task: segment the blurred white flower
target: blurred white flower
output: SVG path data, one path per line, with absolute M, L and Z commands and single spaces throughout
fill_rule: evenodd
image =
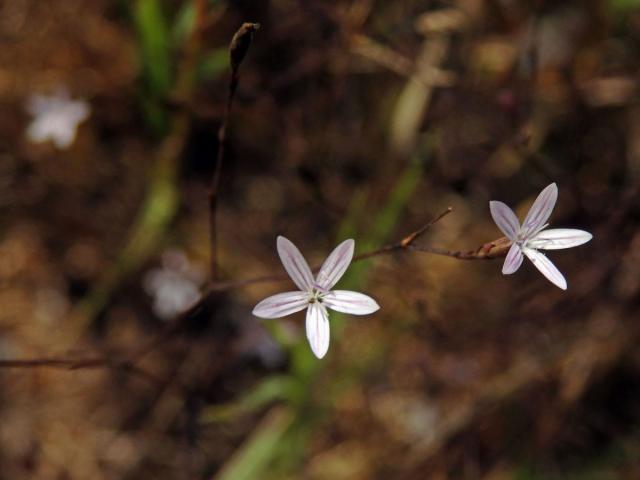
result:
M 161 319 L 168 320 L 185 311 L 197 303 L 201 297 L 199 286 L 204 280 L 204 274 L 201 270 L 191 266 L 183 252 L 176 250 L 171 250 L 164 253 L 162 257 L 162 268 L 153 269 L 146 274 L 143 280 L 143 286 L 145 290 L 153 299 L 153 311 Z
M 75 139 L 78 126 L 81 122 L 88 118 L 90 111 L 89 104 L 83 100 L 72 100 L 65 89 L 62 89 L 50 96 L 39 94 L 35 94 L 30 97 L 26 106 L 28 112 L 34 117 L 26 132 L 27 137 L 31 142 L 40 143 L 51 140 L 58 149 L 67 149 Z
M 548 226 L 547 222 L 557 201 L 558 191 L 556 184 L 552 183 L 541 192 L 530 209 L 522 225 L 511 208 L 499 201 L 490 201 L 490 207 L 491 215 L 499 228 L 512 243 L 511 247 L 506 257 L 502 270 L 502 274 L 511 274 L 518 270 L 523 260 L 523 254 L 527 256 L 538 270 L 550 281 L 561 289 L 566 290 L 567 286 L 567 281 L 555 266 L 539 249 L 546 250 L 564 249 L 581 245 L 592 239 L 592 234 L 585 231 L 574 229 L 557 229 L 543 230 Z
M 315 279 L 306 261 L 295 245 L 284 237 L 280 236 L 276 239 L 278 253 L 285 269 L 299 290 L 270 296 L 259 303 L 253 310 L 253 314 L 262 318 L 279 318 L 306 309 L 306 333 L 313 353 L 319 358 L 323 358 L 328 349 L 330 334 L 327 307 L 339 312 L 361 315 L 373 313 L 379 309 L 379 305 L 369 296 L 356 292 L 341 290 L 330 290 L 342 277 L 352 260 L 354 249 L 354 241 L 350 239 L 344 241 L 333 250 L 321 267 Z

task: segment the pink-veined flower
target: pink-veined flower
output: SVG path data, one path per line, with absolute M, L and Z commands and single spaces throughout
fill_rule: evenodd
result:
M 350 239 L 344 241 L 336 247 L 326 259 L 314 279 L 307 262 L 294 244 L 283 236 L 278 236 L 277 241 L 278 253 L 285 269 L 299 290 L 282 293 L 271 296 L 258 303 L 253 310 L 254 315 L 263 318 L 279 318 L 306 309 L 306 334 L 313 353 L 319 358 L 323 358 L 329 347 L 330 332 L 327 308 L 340 312 L 358 315 L 370 314 L 378 310 L 380 306 L 371 297 L 357 292 L 342 290 L 332 290 L 333 286 L 339 281 L 352 261 L 354 250 L 354 240 Z
M 523 261 L 523 256 L 527 256 L 538 270 L 550 281 L 563 290 L 567 290 L 567 282 L 563 275 L 547 257 L 537 250 L 550 250 L 570 248 L 581 245 L 592 239 L 592 234 L 583 230 L 571 229 L 546 229 L 548 220 L 557 201 L 558 189 L 556 184 L 552 183 L 541 192 L 530 209 L 522 225 L 511 208 L 499 201 L 490 201 L 490 207 L 491 215 L 499 228 L 512 243 L 505 260 L 502 271 L 503 274 L 512 274 L 518 270 Z

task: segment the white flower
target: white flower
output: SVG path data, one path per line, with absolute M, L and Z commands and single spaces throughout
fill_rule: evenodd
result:
M 260 318 L 279 318 L 306 309 L 306 333 L 313 353 L 319 358 L 323 358 L 328 349 L 330 334 L 327 308 L 340 312 L 361 315 L 373 313 L 379 309 L 379 305 L 369 296 L 355 292 L 343 290 L 330 290 L 343 275 L 351 262 L 354 250 L 354 240 L 350 239 L 346 240 L 336 247 L 323 263 L 315 279 L 306 261 L 295 245 L 281 235 L 277 239 L 277 250 L 286 271 L 300 291 L 286 292 L 271 296 L 258 303 L 252 313 Z
M 149 295 L 153 297 L 153 311 L 160 319 L 168 320 L 194 306 L 201 297 L 199 286 L 204 278 L 203 272 L 191 265 L 184 253 L 178 250 L 169 250 L 162 255 L 162 261 L 163 267 L 151 270 L 144 276 L 143 283 L 144 288 Z
M 58 149 L 66 149 L 72 144 L 75 138 L 78 125 L 88 117 L 90 113 L 89 105 L 84 100 L 72 100 L 66 90 L 62 89 L 55 94 L 50 96 L 37 94 L 32 96 L 27 103 L 27 110 L 34 117 L 26 132 L 28 139 L 36 144 L 51 140 Z
M 514 212 L 504 203 L 497 201 L 490 201 L 490 207 L 491 215 L 499 228 L 512 243 L 511 247 L 506 257 L 502 270 L 502 274 L 511 274 L 518 270 L 523 260 L 523 254 L 527 256 L 538 270 L 550 281 L 561 289 L 566 290 L 567 283 L 564 277 L 555 266 L 539 249 L 546 250 L 564 249 L 581 245 L 592 239 L 592 234 L 585 231 L 574 229 L 556 229 L 544 230 L 548 225 L 547 221 L 557 201 L 558 191 L 556 184 L 552 183 L 541 192 L 530 209 L 521 226 Z

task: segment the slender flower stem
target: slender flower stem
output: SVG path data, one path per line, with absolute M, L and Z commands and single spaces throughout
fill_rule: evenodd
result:
M 126 361 L 115 361 L 102 357 L 78 358 L 77 359 L 67 358 L 46 358 L 24 359 L 0 359 L 0 368 L 10 368 L 14 369 L 31 368 L 49 368 L 69 370 L 108 368 L 128 372 L 145 379 L 154 384 L 163 384 L 162 380 L 136 366 L 132 362 Z
M 139 348 L 124 355 L 125 359 L 117 362 L 110 358 L 103 357 L 81 358 L 77 359 L 69 358 L 46 358 L 24 359 L 19 360 L 11 359 L 0 360 L 0 368 L 32 368 L 47 367 L 71 370 L 95 368 L 117 368 L 151 378 L 152 376 L 138 369 L 135 364 L 170 338 L 182 324 L 186 321 L 210 299 L 213 294 L 243 288 L 255 284 L 282 281 L 289 279 L 287 273 L 270 275 L 235 281 L 210 283 L 203 291 L 201 301 L 166 324 L 165 328 L 154 338 Z M 400 240 L 371 251 L 354 256 L 352 261 L 355 262 L 397 252 L 408 252 L 412 251 L 449 257 L 461 260 L 493 259 L 505 256 L 510 242 L 506 237 L 484 244 L 475 250 L 467 251 L 453 251 L 435 247 L 416 245 L 415 242 L 420 238 L 434 225 L 454 210 L 449 207 L 418 229 L 405 236 Z M 312 271 L 317 272 L 321 266 L 315 266 Z
M 211 181 L 209 196 L 210 248 L 210 269 L 211 281 L 215 282 L 218 277 L 217 253 L 218 247 L 217 214 L 218 193 L 220 185 L 222 166 L 225 153 L 226 139 L 228 124 L 236 91 L 239 83 L 239 68 L 247 52 L 252 40 L 254 32 L 259 29 L 260 25 L 256 23 L 244 23 L 234 35 L 229 47 L 231 73 L 225 110 L 223 118 L 217 134 L 218 143 L 215 166 Z
M 404 237 L 399 241 L 370 251 L 353 256 L 353 262 L 402 251 L 413 251 L 455 258 L 461 260 L 467 260 L 490 259 L 504 257 L 508 250 L 510 241 L 504 237 L 489 243 L 484 244 L 475 250 L 467 251 L 454 251 L 435 247 L 415 245 L 416 241 L 427 232 L 429 228 L 454 210 L 449 207 L 420 228 Z M 225 282 L 214 282 L 206 287 L 204 294 L 233 290 L 256 284 L 281 281 L 286 281 L 289 277 L 285 274 L 276 274 L 235 281 Z M 311 271 L 317 272 L 320 266 L 314 266 Z
M 404 249 L 411 245 L 420 237 L 430 228 L 436 223 L 449 214 L 453 211 L 453 207 L 448 207 L 448 208 L 430 221 L 420 228 L 403 238 L 399 243 Z
M 507 238 L 504 237 L 497 240 L 485 244 L 475 250 L 465 251 L 454 251 L 437 247 L 410 245 L 407 249 L 414 251 L 443 256 L 446 256 L 462 260 L 487 260 L 504 257 L 508 251 L 511 243 Z
M 379 248 L 371 251 L 362 253 L 354 256 L 352 262 L 359 261 L 404 250 L 408 250 L 413 246 L 414 242 L 422 236 L 432 226 L 454 210 L 449 206 L 447 209 L 435 217 L 417 230 L 407 235 L 399 241 Z M 267 275 L 249 279 L 225 282 L 213 282 L 206 287 L 204 294 L 232 290 L 256 284 L 263 283 L 282 281 L 289 279 L 287 273 L 281 274 Z M 319 270 L 320 264 L 311 268 L 314 273 Z

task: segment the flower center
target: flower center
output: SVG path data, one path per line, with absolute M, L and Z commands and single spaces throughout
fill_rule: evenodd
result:
M 520 232 L 517 236 L 515 242 L 520 248 L 524 248 L 529 240 L 529 236 L 524 232 Z
M 323 298 L 324 296 L 327 292 L 319 290 L 315 288 L 309 292 L 308 303 L 311 304 L 318 302 L 316 303 L 321 303 L 323 302 Z

